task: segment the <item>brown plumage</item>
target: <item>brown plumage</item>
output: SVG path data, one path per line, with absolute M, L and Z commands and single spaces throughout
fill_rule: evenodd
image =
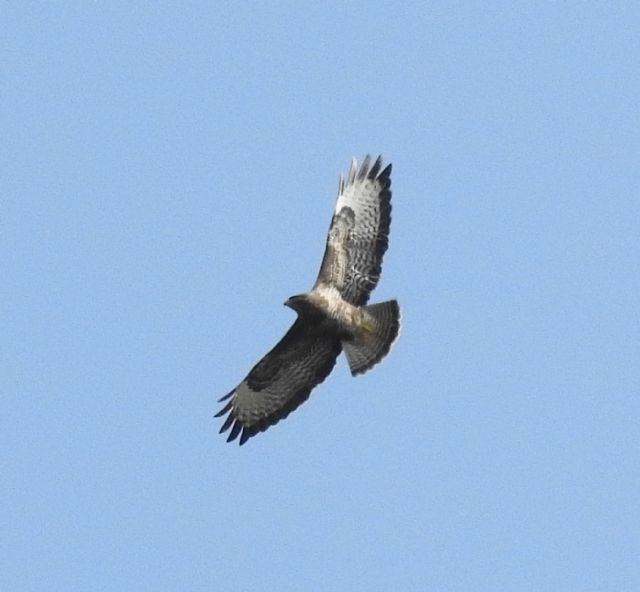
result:
M 399 331 L 400 310 L 396 300 L 366 306 L 371 292 L 379 281 L 383 256 L 388 246 L 391 206 L 391 164 L 382 170 L 382 157 L 378 157 L 371 167 L 368 154 L 359 166 L 354 158 L 346 178 L 340 178 L 338 195 L 319 275 L 311 291 L 290 298 L 284 303 L 297 312 L 298 318 L 279 343 L 256 364 L 239 386 L 221 399 L 227 403 L 215 416 L 227 415 L 220 432 L 231 429 L 228 442 L 240 437 L 240 444 L 286 417 L 309 397 L 311 390 L 325 379 L 332 370 L 343 347 L 353 376 L 368 370 L 387 354 Z

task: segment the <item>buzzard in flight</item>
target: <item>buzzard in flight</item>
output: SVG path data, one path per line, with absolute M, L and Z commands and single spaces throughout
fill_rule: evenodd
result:
M 220 401 L 227 401 L 216 417 L 228 414 L 220 432 L 231 429 L 227 442 L 240 436 L 240 444 L 286 417 L 309 397 L 311 390 L 325 379 L 332 370 L 339 354 L 344 350 L 352 375 L 362 374 L 376 364 L 387 354 L 399 331 L 400 309 L 396 300 L 366 305 L 370 294 L 379 281 L 382 259 L 388 245 L 391 205 L 391 163 L 382 170 L 382 156 L 378 157 L 372 165 L 368 154 L 360 165 L 354 158 L 346 179 L 340 176 L 337 202 L 330 226 L 323 259 L 318 277 L 311 291 L 290 297 L 285 303 L 297 313 L 297 319 L 281 341 L 255 365 L 243 381 Z

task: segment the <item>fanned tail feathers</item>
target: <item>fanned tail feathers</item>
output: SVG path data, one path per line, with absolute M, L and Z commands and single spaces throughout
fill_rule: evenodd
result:
M 363 306 L 363 310 L 373 322 L 373 330 L 365 332 L 358 338 L 342 342 L 350 369 L 353 376 L 366 372 L 386 356 L 398 335 L 400 326 L 400 309 L 397 300 L 391 300 L 380 303 Z

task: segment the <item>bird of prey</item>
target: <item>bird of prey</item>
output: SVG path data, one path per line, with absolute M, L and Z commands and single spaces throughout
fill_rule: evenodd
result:
M 385 356 L 399 333 L 400 309 L 396 300 L 367 305 L 370 294 L 379 281 L 383 256 L 387 249 L 391 208 L 391 163 L 382 169 L 382 156 L 378 157 L 373 164 L 368 154 L 360 164 L 353 158 L 347 177 L 340 176 L 337 201 L 328 234 L 325 251 L 318 277 L 312 289 L 305 293 L 292 296 L 284 303 L 298 314 L 297 319 L 279 343 L 256 364 L 239 386 L 219 400 L 227 402 L 215 417 L 228 414 L 219 433 L 232 429 L 226 441 L 233 441 L 240 435 L 240 444 L 285 418 L 308 398 L 312 389 L 323 381 L 332 370 L 340 353 L 344 350 L 351 373 L 355 376 L 368 370 Z

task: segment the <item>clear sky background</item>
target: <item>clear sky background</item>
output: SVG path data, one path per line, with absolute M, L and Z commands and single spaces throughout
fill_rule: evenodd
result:
M 640 591 L 640 10 L 637 3 L 333 2 L 319 3 L 11 3 L 1 8 L 1 240 L 0 589 L 10 591 L 474 590 Z M 342 357 L 331 376 L 294 415 L 240 448 L 218 435 L 217 399 L 231 390 L 295 319 L 283 300 L 312 286 L 319 267 L 340 171 L 369 151 L 393 162 L 393 223 L 382 278 L 373 300 L 397 297 L 403 306 L 403 331 L 390 356 L 369 374 L 353 379 Z

